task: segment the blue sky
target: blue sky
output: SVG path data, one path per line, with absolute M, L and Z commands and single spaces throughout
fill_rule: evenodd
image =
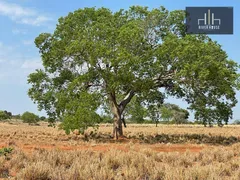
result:
M 219 42 L 230 58 L 240 63 L 239 45 L 238 45 L 240 38 L 240 20 L 236 18 L 240 17 L 240 4 L 238 0 L 203 0 L 199 1 L 191 0 L 183 0 L 179 1 L 169 0 L 150 0 L 146 1 L 142 0 L 121 0 L 116 1 L 104 0 L 90 0 L 86 1 L 76 0 L 61 1 L 57 0 L 51 0 L 47 1 L 39 0 L 0 0 L 0 26 L 1 30 L 0 37 L 0 109 L 10 111 L 16 114 L 20 114 L 27 110 L 44 116 L 45 112 L 38 112 L 37 107 L 30 99 L 27 95 L 27 91 L 29 87 L 27 83 L 27 75 L 32 72 L 37 68 L 41 68 L 41 60 L 37 49 L 34 44 L 34 40 L 41 32 L 53 32 L 56 24 L 59 17 L 64 16 L 73 11 L 79 8 L 90 7 L 105 7 L 109 8 L 113 11 L 123 8 L 125 9 L 133 5 L 138 5 L 147 6 L 150 8 L 156 8 L 160 6 L 164 6 L 169 10 L 183 9 L 187 6 L 234 6 L 234 35 L 211 35 L 211 38 Z M 169 98 L 168 102 L 175 103 L 185 108 L 188 105 L 180 100 Z M 240 119 L 240 104 L 239 102 L 234 110 L 234 119 Z M 240 99 L 240 92 L 237 93 L 237 98 Z M 193 117 L 191 114 L 191 120 Z

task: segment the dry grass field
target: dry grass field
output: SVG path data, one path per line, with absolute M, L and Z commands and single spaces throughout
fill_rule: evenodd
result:
M 0 155 L 0 179 L 41 180 L 59 180 L 98 179 L 102 180 L 111 179 L 123 179 L 127 180 L 131 179 L 188 180 L 217 180 L 222 179 L 231 180 L 240 180 L 240 126 L 226 126 L 222 128 L 215 127 L 211 128 L 205 128 L 201 126 L 185 125 L 159 125 L 159 128 L 154 125 L 138 125 L 132 124 L 124 129 L 125 138 L 120 139 L 116 141 L 111 138 L 112 125 L 101 125 L 97 131 L 90 129 L 83 135 L 77 135 L 73 134 L 67 135 L 62 131 L 52 127 L 48 127 L 46 123 L 41 123 L 40 126 L 31 126 L 15 121 L 10 123 L 0 123 L 0 149 L 5 147 L 9 148 L 13 148 L 12 152 L 4 155 Z

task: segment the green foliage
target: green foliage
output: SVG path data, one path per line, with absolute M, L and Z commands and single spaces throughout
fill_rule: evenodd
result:
M 238 125 L 240 125 L 240 120 L 235 120 L 233 124 Z
M 21 115 L 19 114 L 15 115 L 13 115 L 12 118 L 15 119 L 21 119 Z
M 36 124 L 39 120 L 39 117 L 33 113 L 27 111 L 22 114 L 21 119 L 22 119 L 24 123 L 32 124 Z
M 177 124 L 187 124 L 188 122 L 187 120 L 189 116 L 189 112 L 185 109 L 183 109 L 178 106 L 174 104 L 166 103 L 168 104 L 164 104 L 165 108 L 167 108 L 170 112 L 170 116 L 171 114 L 170 118 L 172 119 L 172 123 Z
M 185 11 L 179 10 L 170 12 L 163 7 L 150 10 L 146 7 L 134 6 L 126 10 L 121 10 L 113 12 L 106 8 L 86 8 L 77 10 L 59 19 L 57 26 L 53 34 L 47 33 L 42 33 L 35 39 L 35 43 L 40 52 L 44 69 L 39 69 L 29 75 L 28 81 L 31 86 L 28 92 L 31 99 L 38 104 L 39 110 L 44 109 L 49 117 L 50 122 L 54 123 L 56 119 L 63 121 L 62 127 L 68 132 L 75 128 L 84 130 L 88 126 L 95 126 L 100 120 L 95 110 L 108 103 L 115 117 L 120 117 L 133 97 L 137 96 L 139 101 L 147 108 L 156 105 L 160 106 L 168 95 L 183 99 L 189 103 L 189 108 L 195 112 L 195 118 L 204 122 L 227 122 L 232 116 L 232 109 L 237 103 L 235 93 L 239 86 L 238 64 L 228 58 L 226 53 L 217 42 L 212 41 L 207 35 L 185 35 Z M 90 97 L 93 107 L 91 107 L 86 98 L 81 98 L 82 93 L 87 96 L 98 96 L 93 101 Z M 135 106 L 142 112 L 141 106 Z M 136 112 L 130 112 L 135 116 Z M 140 121 L 142 118 L 137 117 Z
M 13 148 L 9 147 L 10 148 L 5 147 L 3 148 L 1 148 L 0 151 L 0 157 L 2 155 L 7 156 L 7 154 L 10 154 L 13 150 Z
M 4 120 L 9 118 L 8 117 L 6 113 L 4 111 L 0 111 L 0 120 Z
M 78 98 L 70 99 L 69 98 L 67 103 L 66 101 L 66 107 L 65 107 L 67 112 L 64 114 L 63 119 L 64 119 L 60 126 L 60 129 L 64 129 L 67 134 L 68 134 L 76 129 L 78 129 L 82 134 L 89 127 L 98 127 L 95 123 L 99 123 L 103 120 L 102 119 L 96 112 L 97 109 L 99 105 L 98 99 L 98 95 L 94 94 L 90 94 L 86 92 L 81 92 L 81 93 Z
M 161 118 L 162 119 L 165 121 L 169 121 L 173 116 L 173 113 L 171 109 L 164 105 L 160 108 Z
M 45 116 L 41 116 L 39 119 L 39 120 L 44 121 L 48 120 L 47 119 Z
M 12 113 L 5 110 L 6 111 L 4 111 L 6 115 L 7 113 L 8 119 L 10 119 L 12 118 Z
M 102 123 L 112 123 L 112 117 L 109 115 L 101 115 L 102 121 Z
M 187 124 L 188 122 L 186 118 L 185 120 L 185 116 L 186 116 L 184 112 L 178 111 L 174 111 L 173 114 L 173 118 L 172 122 L 175 124 Z
M 12 119 L 10 118 L 12 118 L 12 113 L 7 111 L 0 111 L 0 120 Z
M 145 108 L 144 107 L 136 96 L 135 96 L 131 101 L 127 107 L 125 111 L 125 114 L 124 115 L 128 117 L 128 121 L 129 120 L 132 122 L 139 123 L 143 123 L 144 121 L 144 117 L 146 117 L 146 113 L 147 109 Z
M 189 112 L 185 109 L 183 109 L 176 105 L 174 104 L 166 103 L 160 106 L 160 107 L 156 105 L 157 106 L 151 106 L 149 110 L 149 116 L 152 120 L 156 122 L 156 125 L 160 120 L 163 121 L 164 123 L 171 124 L 187 124 L 189 123 L 187 120 L 189 116 Z

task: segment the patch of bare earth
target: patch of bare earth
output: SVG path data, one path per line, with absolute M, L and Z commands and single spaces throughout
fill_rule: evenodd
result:
M 56 149 L 65 151 L 76 150 L 84 150 L 101 151 L 105 152 L 113 149 L 122 151 L 127 152 L 130 150 L 138 151 L 141 149 L 148 148 L 153 150 L 157 152 L 180 152 L 182 153 L 187 151 L 194 152 L 199 152 L 204 149 L 209 148 L 211 148 L 211 146 L 196 145 L 188 144 L 151 144 L 129 143 L 118 143 L 120 142 L 114 143 L 109 143 L 81 145 L 76 145 L 72 146 L 68 145 L 54 145 L 48 144 L 42 145 L 31 143 L 33 144 L 27 144 L 15 142 L 14 145 L 15 146 L 19 148 L 25 152 L 32 152 L 32 151 L 41 149 L 50 150 Z M 0 143 L 0 148 L 6 147 L 6 143 Z

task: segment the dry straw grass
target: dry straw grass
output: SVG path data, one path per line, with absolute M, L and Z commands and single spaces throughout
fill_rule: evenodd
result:
M 57 145 L 59 144 L 64 145 L 71 145 L 85 143 L 91 136 L 93 141 L 97 140 L 96 142 L 106 139 L 108 141 L 112 132 L 112 125 L 100 125 L 98 132 L 98 134 L 93 133 L 93 129 L 89 128 L 84 137 L 73 134 L 69 136 L 64 133 L 64 131 L 59 131 L 58 128 L 47 127 L 47 123 L 41 123 L 41 126 L 29 126 L 25 124 L 15 122 L 14 124 L 0 123 L 0 144 L 4 142 L 6 143 L 13 142 L 18 142 L 27 144 L 36 143 L 40 145 L 52 144 Z M 222 128 L 218 127 L 208 128 L 204 128 L 203 126 L 195 125 L 197 126 L 189 125 L 159 125 L 159 127 L 154 127 L 156 126 L 152 124 L 146 125 L 141 125 L 131 124 L 126 128 L 124 128 L 124 133 L 127 137 L 132 139 L 137 138 L 139 139 L 139 136 L 150 136 L 154 137 L 159 134 L 176 135 L 191 135 L 195 134 L 200 135 L 206 135 L 212 137 L 216 136 L 229 137 L 233 136 L 240 139 L 240 126 L 235 126 L 229 125 Z M 102 135 L 102 137 L 99 136 Z
M 200 144 L 194 144 L 199 150 L 194 152 L 183 149 L 183 151 L 178 150 L 174 152 L 161 152 L 158 147 L 170 149 L 176 147 L 169 143 L 161 144 L 155 142 L 156 137 L 163 138 L 159 134 L 165 133 L 164 138 L 173 137 L 173 139 L 179 138 L 178 142 L 188 143 L 180 146 L 192 147 L 187 141 L 179 141 L 186 137 L 191 138 L 196 136 L 205 135 L 210 137 L 219 136 L 221 141 L 232 136 L 235 138 L 240 138 L 240 126 L 226 126 L 222 128 L 205 128 L 201 126 L 186 126 L 162 125 L 156 128 L 154 125 L 130 125 L 124 129 L 125 135 L 131 139 L 126 142 L 110 142 L 110 135 L 112 130 L 110 125 L 101 125 L 97 134 L 90 128 L 85 134 L 79 136 L 75 134 L 67 135 L 62 131 L 49 127 L 44 123 L 39 126 L 30 126 L 16 122 L 12 124 L 0 123 L 0 147 L 14 147 L 14 151 L 5 157 L 0 155 L 0 177 L 11 177 L 11 179 L 30 180 L 49 180 L 47 179 L 56 180 L 107 179 L 148 179 L 171 180 L 211 180 L 215 179 L 240 180 L 240 143 L 235 142 L 222 145 L 217 143 L 216 145 Z M 143 143 L 148 136 L 153 139 L 155 144 Z
M 16 179 L 33 180 L 37 179 L 42 180 L 63 180 L 70 179 L 68 180 L 103 179 L 123 179 L 127 180 L 132 179 L 159 179 L 170 180 L 174 179 L 178 180 L 195 180 L 197 179 L 202 180 L 213 179 L 240 180 L 240 144 L 236 144 L 229 147 L 216 147 L 210 150 L 208 149 L 204 150 L 199 153 L 186 152 L 182 154 L 178 152 L 167 153 L 161 152 L 158 153 L 152 150 L 147 148 L 137 151 L 130 150 L 127 152 L 116 150 L 112 150 L 105 152 L 94 151 L 90 150 L 78 151 L 40 150 L 35 151 L 31 154 L 26 156 L 20 149 L 16 149 L 8 163 L 10 170 L 19 172 L 15 178 Z

